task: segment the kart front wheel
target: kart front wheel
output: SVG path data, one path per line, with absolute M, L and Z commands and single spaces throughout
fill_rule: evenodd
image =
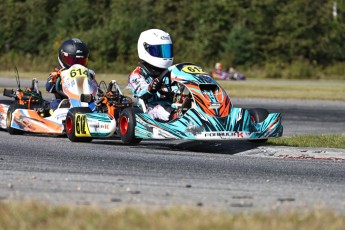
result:
M 266 109 L 262 108 L 257 108 L 253 109 L 249 109 L 249 112 L 251 117 L 254 121 L 255 123 L 259 123 L 263 121 L 268 117 L 269 113 Z
M 122 111 L 119 119 L 119 123 L 118 132 L 123 143 L 128 144 L 136 144 L 140 143 L 142 139 L 140 138 L 136 138 L 135 135 L 135 129 L 136 121 L 135 114 L 142 111 L 139 110 L 141 109 L 133 108 L 127 108 Z
M 12 135 L 21 135 L 25 132 L 24 131 L 19 129 L 13 128 L 12 129 L 11 124 L 13 116 L 13 112 L 17 109 L 27 109 L 27 107 L 26 106 L 15 103 L 14 103 L 10 105 L 7 112 L 6 123 L 8 133 Z
M 87 107 L 82 107 L 78 108 L 71 108 L 67 114 L 65 122 L 65 128 L 66 134 L 70 141 L 75 142 L 90 142 L 92 141 L 92 137 L 80 137 L 76 136 L 76 129 L 75 131 L 76 123 L 76 116 L 74 116 L 78 113 L 90 113 L 93 111 Z
M 266 109 L 262 108 L 256 108 L 254 109 L 250 109 L 249 112 L 251 118 L 255 123 L 259 123 L 263 121 L 268 117 L 269 113 Z M 267 139 L 250 140 L 250 142 L 262 143 L 267 141 L 269 139 L 265 138 Z

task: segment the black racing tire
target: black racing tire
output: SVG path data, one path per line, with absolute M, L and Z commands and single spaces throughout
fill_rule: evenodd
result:
M 118 132 L 121 139 L 123 143 L 131 145 L 133 145 L 137 144 L 141 142 L 142 138 L 137 138 L 135 137 L 135 133 L 136 119 L 135 114 L 138 113 L 143 112 L 138 108 L 131 108 L 131 107 L 123 110 L 120 115 L 118 127 Z
M 68 138 L 71 142 L 90 142 L 92 141 L 92 137 L 77 137 L 75 134 L 75 122 L 76 124 L 75 115 L 77 113 L 92 113 L 91 109 L 87 107 L 79 107 L 77 108 L 72 108 L 68 111 L 65 122 L 65 131 Z
M 0 104 L 2 105 L 6 105 L 9 106 L 15 102 L 12 100 L 0 100 Z M 3 129 L 3 130 L 7 130 L 7 127 Z M 5 124 L 7 124 L 7 122 L 5 119 Z M 6 116 L 7 118 L 7 114 L 6 112 Z M 1 126 L 0 129 L 1 130 L 2 130 Z M 5 96 L 5 93 L 4 94 Z
M 255 108 L 253 109 L 249 109 L 250 116 L 253 118 L 256 123 L 259 123 L 263 121 L 268 117 L 269 113 L 266 109 L 262 108 Z
M 16 129 L 11 127 L 11 124 L 13 113 L 16 109 L 27 109 L 27 106 L 15 103 L 14 103 L 10 105 L 9 108 L 7 112 L 6 122 L 7 130 L 10 135 L 20 135 L 24 134 L 24 131 L 22 130 Z
M 10 105 L 14 103 L 14 101 L 12 100 L 0 100 L 0 104 Z
M 249 114 L 250 112 L 251 119 L 253 119 L 255 123 L 259 123 L 263 121 L 267 118 L 269 114 L 268 110 L 267 110 L 263 108 L 255 108 L 253 109 L 249 109 Z M 259 139 L 257 140 L 250 140 L 250 142 L 261 143 L 263 143 L 267 141 L 269 139 Z

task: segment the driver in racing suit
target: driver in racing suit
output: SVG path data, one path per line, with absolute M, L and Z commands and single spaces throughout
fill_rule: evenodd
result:
M 170 102 L 169 96 L 164 95 L 163 89 L 171 89 L 170 80 L 165 77 L 163 82 L 160 82 L 158 78 L 162 73 L 164 71 L 172 65 L 173 61 L 172 41 L 169 34 L 159 29 L 151 29 L 146 31 L 142 32 L 138 40 L 137 49 L 140 61 L 138 65 L 130 75 L 128 81 L 128 86 L 134 95 L 135 96 L 143 99 L 147 105 L 149 114 L 151 118 L 163 121 L 167 121 L 170 120 L 172 110 Z
M 77 38 L 73 38 L 64 41 L 59 48 L 58 53 L 58 57 L 59 67 L 55 68 L 54 72 L 50 73 L 46 83 L 46 90 L 51 93 L 54 93 L 56 99 L 52 100 L 50 104 L 50 111 L 54 111 L 58 106 L 62 99 L 64 99 L 67 97 L 65 95 L 57 91 L 56 88 L 62 90 L 61 85 L 60 77 L 60 73 L 64 70 L 69 69 L 72 65 L 77 64 L 85 66 L 86 68 L 88 64 L 89 50 L 86 44 Z M 95 81 L 95 73 L 93 70 L 89 70 L 92 77 Z

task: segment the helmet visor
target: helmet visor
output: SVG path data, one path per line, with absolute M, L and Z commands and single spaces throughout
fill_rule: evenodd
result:
M 162 58 L 171 58 L 173 57 L 173 53 L 172 44 L 153 45 L 150 45 L 146 44 L 145 47 L 147 52 L 152 56 Z
M 62 59 L 63 63 L 65 63 L 71 66 L 75 64 L 79 64 L 84 66 L 86 67 L 88 63 L 88 58 L 75 56 L 70 56 L 72 55 L 68 56 L 62 55 Z

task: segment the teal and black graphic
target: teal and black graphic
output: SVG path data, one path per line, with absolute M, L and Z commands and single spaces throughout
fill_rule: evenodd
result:
M 172 119 L 167 122 L 158 121 L 151 118 L 148 114 L 143 112 L 145 108 L 140 107 L 136 109 L 132 108 L 126 108 L 120 120 L 119 127 L 121 139 L 126 143 L 137 143 L 142 139 L 179 139 L 202 140 L 227 140 L 238 139 L 264 141 L 272 137 L 281 137 L 283 132 L 282 117 L 280 113 L 270 113 L 266 110 L 261 108 L 255 109 L 246 109 L 233 107 L 229 97 L 219 84 L 199 66 L 191 63 L 182 63 L 170 67 L 167 72 L 163 73 L 159 79 L 169 76 L 172 83 L 172 88 L 178 89 L 171 93 L 173 98 L 171 106 L 173 108 Z

